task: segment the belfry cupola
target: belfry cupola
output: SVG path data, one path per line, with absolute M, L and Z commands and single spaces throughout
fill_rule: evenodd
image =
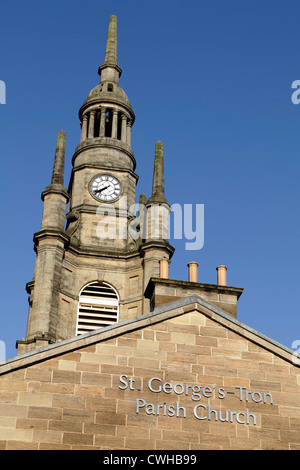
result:
M 99 67 L 98 72 L 100 76 L 100 83 L 90 91 L 79 112 L 79 116 L 81 123 L 81 142 L 91 139 L 98 138 L 108 138 L 117 140 L 131 148 L 131 128 L 135 120 L 135 116 L 130 104 L 127 96 L 123 89 L 119 87 L 119 81 L 122 71 L 117 62 L 117 17 L 113 14 L 110 19 L 104 63 Z

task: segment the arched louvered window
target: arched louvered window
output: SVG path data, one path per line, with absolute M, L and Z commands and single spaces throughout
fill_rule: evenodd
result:
M 84 287 L 80 294 L 79 299 L 76 335 L 80 335 L 118 322 L 119 310 L 119 298 L 117 292 L 113 287 L 106 283 L 94 282 Z

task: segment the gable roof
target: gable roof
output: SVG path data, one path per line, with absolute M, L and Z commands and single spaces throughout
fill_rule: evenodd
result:
M 31 351 L 0 362 L 0 375 L 45 360 L 97 343 L 102 342 L 111 338 L 167 320 L 184 314 L 192 311 L 196 311 L 206 316 L 248 340 L 256 344 L 296 366 L 299 365 L 299 355 L 297 356 L 294 350 L 286 347 L 264 335 L 252 328 L 240 322 L 234 317 L 195 294 L 169 303 L 156 308 L 152 312 L 108 326 L 103 328 L 46 346 Z

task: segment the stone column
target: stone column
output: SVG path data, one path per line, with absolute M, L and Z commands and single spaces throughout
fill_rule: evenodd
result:
M 126 142 L 129 146 L 131 146 L 131 126 L 132 124 L 130 120 L 128 120 L 127 123 L 126 141 Z
M 121 136 L 121 141 L 126 143 L 126 136 L 127 118 L 125 114 L 122 114 L 122 119 Z
M 100 124 L 99 135 L 100 137 L 104 137 L 105 135 L 105 122 L 106 112 L 106 108 L 101 106 L 100 117 Z
M 93 138 L 94 136 L 94 132 L 95 114 L 95 110 L 91 110 L 89 116 L 89 125 L 88 134 L 88 138 Z
M 83 114 L 82 120 L 81 135 L 80 142 L 84 141 L 87 137 L 87 123 L 88 117 L 86 113 L 84 116 Z
M 113 113 L 112 126 L 112 133 L 111 137 L 113 138 L 117 138 L 117 125 L 118 111 L 117 109 L 113 109 Z

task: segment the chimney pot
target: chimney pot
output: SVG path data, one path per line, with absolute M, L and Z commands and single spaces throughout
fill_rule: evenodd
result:
M 193 261 L 192 261 L 188 263 L 189 273 L 189 281 L 192 282 L 198 282 L 198 266 L 199 266 L 197 262 Z
M 220 285 L 226 286 L 227 285 L 226 276 L 227 267 L 223 265 L 221 265 L 216 268 L 217 272 L 217 284 Z
M 169 268 L 170 260 L 164 258 L 160 260 L 160 278 L 167 279 L 169 278 Z

